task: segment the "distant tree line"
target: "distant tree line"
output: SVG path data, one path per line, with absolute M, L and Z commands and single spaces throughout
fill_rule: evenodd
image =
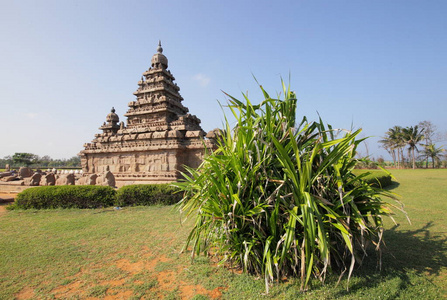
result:
M 80 161 L 80 157 L 74 156 L 68 159 L 54 159 L 47 155 L 41 157 L 37 155 L 30 153 L 15 153 L 11 156 L 6 156 L 0 160 L 0 168 L 4 168 L 8 163 L 11 168 L 16 168 L 24 166 L 28 167 L 37 168 L 77 168 L 81 167 Z
M 440 134 L 436 132 L 436 126 L 429 121 L 422 121 L 418 125 L 407 127 L 395 126 L 391 128 L 386 132 L 384 137 L 379 142 L 382 146 L 391 155 L 394 167 L 401 168 L 410 167 L 414 169 L 417 167 L 424 167 L 428 168 L 430 161 L 432 168 L 439 167 L 442 165 L 442 161 L 446 159 L 445 150 L 442 146 L 437 146 L 436 143 L 442 139 Z

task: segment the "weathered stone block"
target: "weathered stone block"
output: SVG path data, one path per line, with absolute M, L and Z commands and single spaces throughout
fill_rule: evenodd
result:
M 34 172 L 30 168 L 26 167 L 20 167 L 19 171 L 18 172 L 18 176 L 22 178 L 32 177 L 30 176 L 32 176 Z
M 12 176 L 8 176 L 1 178 L 1 180 L 6 182 L 20 180 L 18 177 L 19 176 L 14 175 Z

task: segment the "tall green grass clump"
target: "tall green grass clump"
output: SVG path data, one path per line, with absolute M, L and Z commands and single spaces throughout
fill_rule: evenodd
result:
M 352 172 L 356 164 L 355 154 L 357 147 L 362 140 L 356 138 L 360 131 L 340 131 L 324 125 L 321 119 L 317 122 L 308 122 L 305 117 L 298 123 L 296 119 L 297 101 L 295 94 L 283 82 L 284 100 L 271 98 L 261 86 L 264 99 L 259 105 L 252 104 L 247 95 L 241 101 L 229 95 L 229 107 L 238 124 L 232 130 L 227 119 L 217 150 L 206 157 L 198 169 L 189 168 L 184 182 L 178 184 L 186 193 L 180 204 L 181 210 L 196 220 L 187 240 L 187 246 L 192 244 L 192 255 L 213 251 L 224 261 L 239 264 L 246 272 L 264 276 L 267 292 L 270 283 L 285 276 L 296 276 L 301 278 L 301 289 L 306 290 L 312 275 L 323 281 L 330 269 L 350 277 L 356 262 L 361 262 L 369 243 L 375 244 L 376 250 L 381 250 L 383 228 L 382 217 L 392 213 L 390 205 L 382 200 L 381 196 L 394 197 L 391 193 L 368 184 Z

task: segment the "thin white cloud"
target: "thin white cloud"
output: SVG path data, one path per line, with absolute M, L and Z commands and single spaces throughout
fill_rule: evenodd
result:
M 193 77 L 194 80 L 198 82 L 200 86 L 205 87 L 210 83 L 210 78 L 203 74 L 199 73 Z
M 35 119 L 36 118 L 38 114 L 36 113 L 29 112 L 31 113 L 26 113 L 25 116 L 31 119 Z

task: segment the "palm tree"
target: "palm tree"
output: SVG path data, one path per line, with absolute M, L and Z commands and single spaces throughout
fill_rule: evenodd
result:
M 397 163 L 397 168 L 399 168 L 401 160 L 403 161 L 403 153 L 402 148 L 406 145 L 406 141 L 403 139 L 402 126 L 394 126 L 387 131 L 385 136 L 382 140 L 378 141 L 383 144 L 383 146 L 391 155 L 395 164 Z
M 425 130 L 419 130 L 418 126 L 414 126 L 408 127 L 402 129 L 403 138 L 409 147 L 408 149 L 409 153 L 409 156 L 411 152 L 412 166 L 414 170 L 415 168 L 415 150 L 418 151 L 417 146 L 424 138 L 423 131 Z
M 379 140 L 379 143 L 381 143 L 383 148 L 391 155 L 393 160 L 393 164 L 396 165 L 396 152 L 395 145 L 393 141 L 390 137 L 391 136 L 386 136 L 381 140 Z
M 431 144 L 427 145 L 424 145 L 424 150 L 422 151 L 422 155 L 425 157 L 430 157 L 432 160 L 433 168 L 435 168 L 435 161 L 436 161 L 440 162 L 442 153 L 446 150 L 441 147 L 436 147 L 435 144 Z
M 403 135 L 403 128 L 400 126 L 394 126 L 394 127 L 390 129 L 390 131 L 391 137 L 394 142 L 395 146 L 397 150 L 397 160 L 401 162 L 403 167 L 404 165 L 404 158 L 403 149 L 406 144 L 406 142 Z M 399 168 L 399 163 L 398 166 Z

